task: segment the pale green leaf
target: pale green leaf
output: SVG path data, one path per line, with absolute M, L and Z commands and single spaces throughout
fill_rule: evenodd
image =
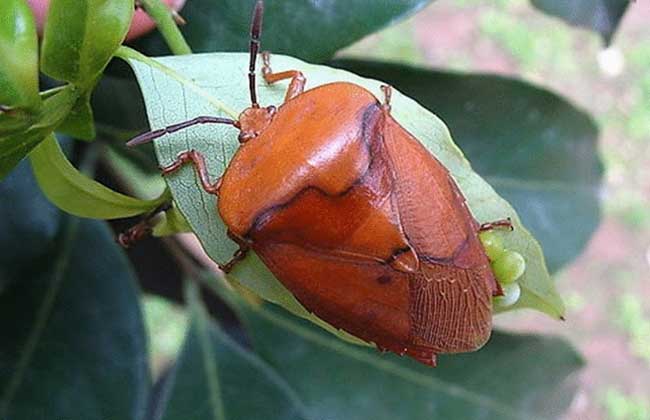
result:
M 514 209 L 473 171 L 461 152 L 454 144 L 444 123 L 433 114 L 399 92 L 393 91 L 392 113 L 396 120 L 421 141 L 450 171 L 462 190 L 476 219 L 481 223 L 511 216 L 515 227 L 514 232 L 503 235 L 503 242 L 506 248 L 519 252 L 526 259 L 527 269 L 520 281 L 523 296 L 517 307 L 529 307 L 540 310 L 554 317 L 560 317 L 564 311 L 562 302 L 547 271 L 540 246 L 521 224 Z M 135 71 L 144 95 L 149 119 L 153 129 L 187 120 L 198 115 L 232 115 L 248 106 L 249 102 L 246 74 L 248 55 L 235 53 L 220 53 L 177 57 L 167 57 L 158 59 L 165 67 L 157 66 L 153 68 L 140 57 L 131 56 L 130 62 Z M 175 200 L 212 259 L 222 263 L 228 260 L 237 247 L 225 234 L 226 229 L 216 210 L 215 197 L 203 192 L 191 167 L 186 167 L 167 179 Z M 238 146 L 236 130 L 231 127 L 205 125 L 184 130 L 156 141 L 156 148 L 160 164 L 166 165 L 173 161 L 179 152 L 194 148 L 204 154 L 212 180 L 221 175 Z M 305 318 L 314 319 L 252 254 L 251 255 L 234 269 L 232 277 L 267 300 L 277 303 Z M 272 56 L 274 71 L 299 69 L 306 75 L 308 88 L 335 81 L 349 81 L 363 86 L 381 98 L 380 82 L 362 78 L 345 71 L 308 64 L 294 58 L 283 56 Z M 286 89 L 286 82 L 270 86 L 260 82 L 258 92 L 262 105 L 281 105 Z M 224 114 L 222 103 L 228 104 Z
M 74 167 L 63 153 L 54 136 L 50 135 L 47 139 L 34 149 L 29 156 L 35 176 L 39 185 L 49 200 L 63 210 L 76 216 L 99 219 L 108 219 L 128 217 L 148 212 L 157 207 L 164 198 L 152 200 L 142 200 L 127 196 L 112 190 L 83 174 Z

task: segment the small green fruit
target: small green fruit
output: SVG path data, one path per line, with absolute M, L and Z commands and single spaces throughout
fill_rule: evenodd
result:
M 512 305 L 517 302 L 521 295 L 521 289 L 518 283 L 510 283 L 502 286 L 502 288 L 504 295 L 502 296 L 495 297 L 494 300 L 497 305 L 503 307 L 507 307 Z
M 506 251 L 498 234 L 493 231 L 480 232 L 479 237 L 482 243 L 486 253 L 490 261 L 495 261 Z
M 506 251 L 492 263 L 492 269 L 498 281 L 503 284 L 509 284 L 514 282 L 522 276 L 526 268 L 526 263 L 522 255 L 517 252 L 508 250 Z

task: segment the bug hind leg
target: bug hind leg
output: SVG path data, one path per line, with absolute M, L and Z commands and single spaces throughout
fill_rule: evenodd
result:
M 514 228 L 511 220 L 508 216 L 508 218 L 486 223 L 481 224 L 479 228 L 479 232 L 489 231 L 500 228 L 505 229 L 512 231 Z
M 282 80 L 291 79 L 285 98 L 285 102 L 303 93 L 306 83 L 306 79 L 303 73 L 297 70 L 292 70 L 276 73 L 273 72 L 270 65 L 270 54 L 267 50 L 262 53 L 263 64 L 262 71 L 264 79 L 267 83 L 272 84 Z
M 144 216 L 141 221 L 122 232 L 116 237 L 116 241 L 124 248 L 128 248 L 132 246 L 136 243 L 148 237 L 153 233 L 154 225 L 153 220 L 158 214 L 163 213 L 172 208 L 172 202 L 171 201 L 166 201 Z

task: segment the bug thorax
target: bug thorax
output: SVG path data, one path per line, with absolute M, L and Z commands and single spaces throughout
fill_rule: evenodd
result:
M 251 139 L 256 137 L 266 129 L 273 119 L 277 111 L 276 106 L 260 107 L 253 106 L 246 109 L 239 115 L 238 124 L 240 130 L 239 141 L 243 143 Z

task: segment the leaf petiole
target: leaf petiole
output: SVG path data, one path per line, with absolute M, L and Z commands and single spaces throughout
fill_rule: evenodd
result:
M 165 41 L 174 55 L 192 54 L 191 49 L 174 20 L 171 10 L 160 0 L 139 0 L 140 4 L 147 13 L 154 21 Z

